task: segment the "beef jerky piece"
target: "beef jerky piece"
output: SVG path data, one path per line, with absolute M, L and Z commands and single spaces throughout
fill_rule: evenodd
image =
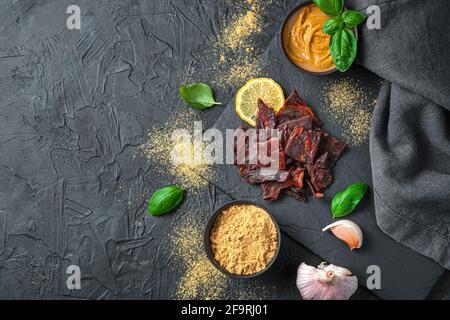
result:
M 305 141 L 305 144 L 309 144 L 310 148 L 307 153 L 306 159 L 306 163 L 313 163 L 318 153 L 318 149 L 322 135 L 322 132 L 320 131 L 309 130 L 308 133 L 307 137 Z
M 243 164 L 239 165 L 237 165 L 239 169 L 239 172 L 240 176 L 243 176 L 247 174 L 248 172 L 253 171 L 258 169 L 257 165 Z
M 305 171 L 304 168 L 297 167 L 290 172 L 289 176 L 289 180 L 285 181 L 289 184 L 289 187 L 296 187 L 300 189 L 304 188 L 303 187 L 303 183 L 304 175 Z
M 290 166 L 295 164 L 295 160 L 293 160 L 293 159 L 289 157 L 285 157 L 285 165 L 287 169 L 289 165 Z
M 285 144 L 289 138 L 292 132 L 295 128 L 301 127 L 306 130 L 308 130 L 312 128 L 312 117 L 309 115 L 301 118 L 287 121 L 279 125 L 278 128 L 280 131 L 282 140 L 282 144 L 285 145 Z
M 322 134 L 322 132 L 320 131 L 309 130 L 309 131 L 303 133 L 302 136 L 302 140 L 304 141 L 305 149 L 305 154 L 302 161 L 300 162 L 307 163 L 313 163 L 315 160 L 318 150 L 318 148 Z
M 294 91 L 286 100 L 282 108 L 278 111 L 277 118 L 279 124 L 283 123 L 290 120 L 297 119 L 310 115 L 312 118 L 314 126 L 321 127 L 322 123 L 319 118 L 315 115 L 310 107 L 306 105 L 305 101 L 302 101 L 297 92 L 298 91 Z
M 310 173 L 311 181 L 315 186 L 318 190 L 324 189 L 331 185 L 333 181 L 330 171 L 329 159 L 328 152 L 323 153 L 316 161 L 314 165 L 314 174 Z
M 324 189 L 328 187 L 333 181 L 333 179 L 328 169 L 317 168 L 316 166 L 312 165 L 308 165 L 306 166 L 310 179 L 310 181 L 313 187 L 314 187 L 314 191 L 318 191 L 319 192 Z
M 249 170 L 245 172 L 245 173 L 241 175 L 246 182 L 250 184 L 257 184 L 269 181 L 272 181 L 281 183 L 286 181 L 290 175 L 290 171 L 276 170 L 261 168 L 263 169 Z
M 258 106 L 257 104 L 258 109 L 256 117 L 256 130 L 258 133 L 259 129 L 275 129 L 276 127 L 276 118 L 275 113 L 273 109 L 268 107 L 261 99 L 258 99 Z
M 301 189 L 295 187 L 291 187 L 289 188 L 284 190 L 283 192 L 287 195 L 301 202 L 306 202 L 306 198 L 305 194 L 301 191 Z
M 305 132 L 302 128 L 296 128 L 292 133 L 289 139 L 286 144 L 285 149 L 285 154 L 290 157 L 298 161 L 303 164 L 309 163 L 313 163 L 315 159 L 320 141 L 322 133 L 319 131 L 309 130 Z
M 234 164 L 239 166 L 240 165 L 248 164 L 253 165 L 257 165 L 257 136 L 254 131 L 248 131 L 248 128 L 244 128 L 240 127 L 240 128 L 235 129 L 233 136 L 234 156 Z
M 324 194 L 315 188 L 309 178 L 307 178 L 305 179 L 309 187 L 309 189 L 314 197 L 317 198 L 321 198 L 325 195 Z
M 269 167 L 273 169 L 276 168 L 280 170 L 285 170 L 286 165 L 285 164 L 285 154 L 279 139 L 275 137 L 273 137 L 266 141 L 267 142 L 262 142 L 258 143 L 258 163 L 257 161 L 259 167 Z
M 303 164 L 302 163 L 298 161 L 294 161 L 294 162 L 293 166 L 298 167 L 302 167 L 305 165 Z
M 319 152 L 322 154 L 328 152 L 328 156 L 329 168 L 332 168 L 335 164 L 336 162 L 341 156 L 345 151 L 347 147 L 345 143 L 332 136 L 325 132 L 323 132 L 321 140 L 319 146 Z
M 329 161 L 328 152 L 323 153 L 321 156 L 316 159 L 314 166 L 317 168 L 325 169 L 329 169 L 330 167 Z
M 319 189 L 322 190 L 330 186 L 333 182 L 333 178 L 329 170 L 325 169 L 317 168 L 315 171 L 315 175 L 311 181 L 316 184 Z
M 269 201 L 277 200 L 279 197 L 281 193 L 283 185 L 281 183 L 275 182 L 263 182 L 265 183 L 261 184 L 263 192 L 263 199 Z
M 304 129 L 300 127 L 298 127 L 293 130 L 289 138 L 286 142 L 285 148 L 284 149 L 286 156 L 298 161 L 302 158 L 301 155 L 304 154 L 304 145 L 302 140 L 302 136 Z
M 307 130 L 313 129 L 312 128 L 312 117 L 309 115 L 300 118 L 291 120 L 282 123 L 281 122 L 277 129 L 283 129 L 287 128 L 291 130 L 292 130 L 297 127 L 302 127 Z
M 282 182 L 265 182 L 262 184 L 263 196 L 264 200 L 272 201 L 278 199 L 282 191 L 289 188 L 294 187 L 300 190 L 303 186 L 304 168 L 296 168 L 289 173 L 289 177 L 286 181 Z

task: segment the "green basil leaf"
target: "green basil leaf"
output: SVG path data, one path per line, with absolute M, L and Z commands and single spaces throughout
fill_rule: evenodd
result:
M 180 86 L 179 90 L 182 100 L 189 105 L 197 109 L 205 109 L 211 107 L 215 105 L 220 105 L 221 103 L 215 101 L 213 95 L 212 90 L 207 84 L 201 83 L 194 83 L 196 84 L 182 85 Z
M 357 50 L 357 41 L 353 31 L 346 29 L 342 29 L 334 34 L 331 39 L 330 48 L 331 56 L 334 63 L 339 71 L 343 72 L 350 68 L 356 56 Z
M 322 30 L 324 33 L 332 35 L 338 31 L 343 28 L 343 24 L 340 18 L 341 17 L 335 17 L 327 20 L 323 26 Z
M 341 14 L 343 7 L 343 0 L 312 0 L 314 4 L 318 6 L 322 12 L 330 16 L 338 16 Z
M 162 215 L 171 211 L 180 205 L 184 197 L 184 190 L 176 185 L 170 185 L 162 188 L 153 193 L 148 203 L 148 213 L 154 216 L 158 216 Z
M 349 10 L 347 10 L 342 13 L 342 18 L 344 23 L 347 28 L 351 29 L 362 23 L 366 18 L 367 17 L 363 14 L 357 11 Z
M 340 218 L 345 216 L 349 214 L 353 211 L 364 196 L 368 189 L 368 185 L 359 182 L 348 186 L 345 190 L 337 193 L 333 198 L 331 205 L 331 211 L 334 218 Z

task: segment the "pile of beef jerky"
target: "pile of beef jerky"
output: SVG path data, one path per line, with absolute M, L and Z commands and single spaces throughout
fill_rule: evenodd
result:
M 264 199 L 270 201 L 276 200 L 284 193 L 300 201 L 306 201 L 306 195 L 311 194 L 316 198 L 323 198 L 323 190 L 329 186 L 333 181 L 331 170 L 346 148 L 345 144 L 321 129 L 322 122 L 299 96 L 295 90 L 286 100 L 283 106 L 277 114 L 261 100 L 258 101 L 258 110 L 256 118 L 256 133 L 262 129 L 277 129 L 277 135 L 267 135 L 261 140 L 261 135 L 257 134 L 257 150 L 269 150 L 268 157 L 273 156 L 278 160 L 275 169 L 272 162 L 264 165 L 257 161 L 244 161 L 236 164 L 243 179 L 250 184 L 261 184 Z M 249 153 L 248 139 L 238 139 L 235 145 L 235 151 L 239 148 L 245 148 L 246 158 Z M 245 132 L 249 128 L 241 127 L 240 133 Z M 272 154 L 274 149 L 277 154 Z M 265 144 L 264 148 L 260 148 Z

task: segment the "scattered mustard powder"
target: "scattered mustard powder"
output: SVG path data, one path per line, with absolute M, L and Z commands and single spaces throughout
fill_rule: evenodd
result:
M 203 223 L 194 219 L 186 221 L 177 226 L 171 239 L 171 245 L 175 255 L 178 264 L 182 271 L 182 275 L 177 284 L 175 295 L 175 299 L 223 299 L 227 292 L 228 284 L 228 280 L 226 276 L 215 268 L 208 259 L 203 249 L 202 239 L 203 231 Z
M 371 98 L 371 96 L 365 92 L 363 88 L 356 80 L 347 77 L 336 80 L 334 80 L 324 86 L 323 95 L 326 109 L 331 118 L 341 129 L 342 136 L 346 142 L 352 146 L 358 146 L 367 142 L 370 134 L 370 127 L 373 110 L 376 103 L 376 99 Z
M 222 88 L 235 87 L 240 87 L 252 78 L 264 76 L 264 63 L 259 55 L 265 48 L 261 46 L 261 40 L 264 35 L 266 23 L 265 15 L 271 4 L 279 0 L 242 0 L 236 2 L 236 6 L 239 6 L 239 10 L 229 18 L 224 18 L 221 22 L 221 27 L 218 32 L 216 37 L 210 40 L 199 50 L 198 55 L 199 61 L 203 61 L 201 66 L 190 66 L 187 72 L 189 77 L 196 77 L 199 73 L 197 69 L 201 69 L 202 73 L 208 78 L 200 80 L 210 83 L 216 87 Z
M 240 47 L 246 47 L 249 45 L 244 41 L 253 34 L 258 33 L 262 31 L 261 20 L 258 13 L 254 11 L 256 7 L 252 4 L 249 10 L 245 12 L 241 15 L 236 17 L 229 26 L 225 27 L 221 35 L 221 39 L 225 45 L 234 50 Z
M 142 155 L 151 163 L 155 171 L 163 175 L 168 175 L 172 176 L 177 184 L 186 189 L 194 191 L 208 186 L 209 182 L 213 180 L 214 174 L 213 167 L 207 163 L 202 156 L 194 157 L 194 142 L 193 131 L 194 121 L 198 120 L 195 115 L 191 110 L 187 109 L 171 117 L 166 123 L 159 127 L 152 128 L 148 133 L 147 138 L 147 142 L 139 146 L 138 151 Z M 184 139 L 173 139 L 173 132 L 179 129 L 187 129 L 191 134 L 192 138 L 189 142 Z M 180 157 L 172 157 L 177 153 Z M 206 145 L 201 141 L 202 148 Z M 183 161 L 179 161 L 182 156 Z
M 213 254 L 218 263 L 231 273 L 241 275 L 249 275 L 254 274 L 266 268 L 274 257 L 277 247 L 277 230 L 271 218 L 266 211 L 259 207 L 252 205 L 233 205 L 222 212 L 218 217 L 212 229 L 210 239 Z

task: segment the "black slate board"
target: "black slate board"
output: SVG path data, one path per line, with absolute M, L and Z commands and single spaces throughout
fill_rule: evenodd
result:
M 372 185 L 369 150 L 368 143 L 351 149 L 338 162 L 334 170 L 335 183 L 326 191 L 324 199 L 319 200 L 310 198 L 306 205 L 286 196 L 277 201 L 270 203 L 263 201 L 260 186 L 251 186 L 244 183 L 233 165 L 221 165 L 216 168 L 221 188 L 235 199 L 249 199 L 262 203 L 269 208 L 276 218 L 282 230 L 328 262 L 348 268 L 357 275 L 361 285 L 366 285 L 367 267 L 371 265 L 378 265 L 381 270 L 381 289 L 374 292 L 384 299 L 424 299 L 443 273 L 443 269 L 433 261 L 397 243 L 382 232 L 376 224 L 372 191 L 368 194 L 355 213 L 348 217 L 360 225 L 364 234 L 364 243 L 362 249 L 352 252 L 329 232 L 323 233 L 321 229 L 332 222 L 329 206 L 333 195 L 351 183 L 361 181 Z M 284 57 L 279 44 L 279 40 L 275 37 L 262 58 L 265 61 L 270 61 L 266 67 L 266 75 L 271 77 L 281 84 L 287 94 L 296 88 L 302 97 L 314 110 L 325 124 L 323 128 L 334 135 L 340 137 L 340 129 L 331 120 L 330 115 L 325 112 L 321 93 L 325 85 L 331 80 L 346 76 L 354 79 L 370 92 L 376 94 L 381 83 L 381 79 L 364 69 L 355 66 L 344 75 L 337 73 L 325 76 L 313 76 L 304 74 L 297 69 Z M 221 130 L 239 127 L 242 122 L 235 113 L 235 104 L 233 98 L 214 126 Z

